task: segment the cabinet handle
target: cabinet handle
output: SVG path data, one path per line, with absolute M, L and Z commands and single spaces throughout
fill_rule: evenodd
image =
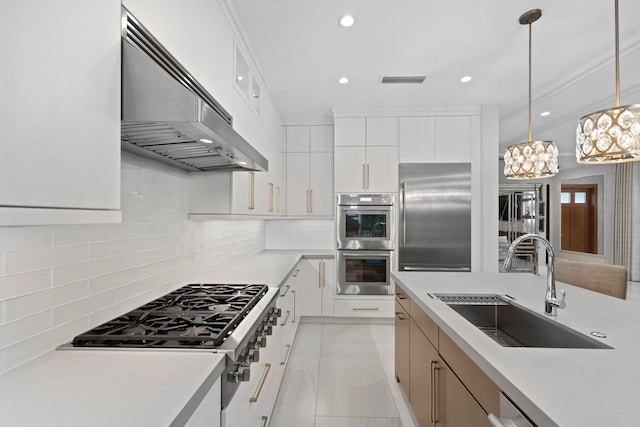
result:
M 441 368 L 437 366 L 438 360 L 431 360 L 431 383 L 430 381 L 431 387 L 431 422 L 433 425 L 435 427 L 435 425 L 438 421 L 437 406 L 438 406 L 437 401 L 437 377 L 436 372 Z
M 363 190 L 366 190 L 366 164 L 363 163 L 362 166 L 362 176 L 363 182 L 362 186 Z
M 353 310 L 356 311 L 379 311 L 379 309 L 378 307 L 372 308 L 364 308 L 354 307 Z
M 265 363 L 265 369 L 261 382 L 257 391 L 256 395 L 250 398 L 250 403 L 257 403 L 260 396 L 265 383 L 271 368 L 271 363 Z
M 313 191 L 311 188 L 309 191 L 309 213 L 313 213 Z
M 490 413 L 489 415 L 488 413 L 488 419 L 490 423 L 493 427 L 506 427 L 504 423 L 501 422 L 499 418 L 494 415 L 495 414 Z
M 298 276 L 300 270 L 298 269 L 296 269 L 292 276 L 293 278 L 294 276 L 294 278 Z
M 281 197 L 281 193 L 280 186 L 277 186 L 276 189 L 276 213 L 280 213 Z
M 249 204 L 248 209 L 251 210 L 255 209 L 255 173 L 253 172 L 249 172 L 250 187 L 249 196 Z
M 290 285 L 286 285 L 286 291 L 285 289 L 284 293 L 280 294 L 280 297 L 285 297 L 288 292 L 289 291 L 291 287 Z
M 404 320 L 408 319 L 404 316 L 404 314 L 400 312 L 397 312 L 395 313 L 399 320 Z
M 291 344 L 287 344 L 285 347 L 287 348 L 284 360 L 281 363 L 281 365 L 285 365 L 288 359 L 290 352 L 291 348 Z
M 366 167 L 366 185 L 365 190 L 369 190 L 370 180 L 370 179 L 369 166 L 370 166 L 367 162 Z
M 274 210 L 274 185 L 273 183 L 269 183 L 269 207 L 268 211 L 271 212 L 275 211 Z
M 320 260 L 318 267 L 318 287 L 321 288 L 322 288 L 322 263 Z
M 268 417 L 266 416 L 262 416 L 261 419 L 261 427 L 266 427 L 267 425 Z
M 296 309 L 295 311 L 296 305 L 296 291 L 294 290 L 292 290 L 293 298 L 293 314 L 292 323 L 295 323 L 296 313 Z
M 405 295 L 403 293 L 397 292 L 396 295 L 397 298 L 401 300 L 403 300 L 407 299 Z
M 306 190 L 306 213 L 310 213 L 310 190 Z
M 282 324 L 281 322 L 281 326 L 285 326 L 285 324 L 286 324 L 291 313 L 291 311 L 289 310 L 287 310 L 285 318 L 284 317 Z
M 323 288 L 326 287 L 326 263 L 323 261 L 321 262 L 322 266 L 322 286 Z

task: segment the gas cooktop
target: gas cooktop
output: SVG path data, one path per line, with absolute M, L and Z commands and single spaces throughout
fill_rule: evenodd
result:
M 260 284 L 192 284 L 185 286 L 75 337 L 72 343 L 74 347 L 122 347 L 145 348 L 186 348 L 213 349 L 219 347 L 231 334 L 249 312 L 267 292 L 268 286 Z

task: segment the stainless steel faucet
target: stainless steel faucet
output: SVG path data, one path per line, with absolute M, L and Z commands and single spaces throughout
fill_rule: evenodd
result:
M 515 250 L 522 241 L 530 239 L 541 242 L 544 245 L 549 256 L 549 262 L 547 268 L 547 285 L 545 297 L 545 313 L 548 315 L 553 316 L 557 315 L 557 308 L 565 308 L 566 306 L 565 299 L 566 295 L 564 290 L 559 290 L 562 296 L 560 300 L 557 298 L 555 282 L 554 267 L 554 252 L 553 248 L 548 240 L 536 234 L 526 234 L 520 236 L 512 242 L 509 248 L 505 259 L 503 265 L 504 270 L 510 270 L 515 254 Z

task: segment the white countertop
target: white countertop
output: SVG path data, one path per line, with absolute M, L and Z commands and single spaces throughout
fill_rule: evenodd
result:
M 85 426 L 124 427 L 184 425 L 201 399 L 225 368 L 225 354 L 205 352 L 157 351 L 152 355 L 147 351 L 124 350 L 114 351 L 101 349 L 97 350 L 59 350 L 50 352 L 0 377 L 0 423 L 5 426 Z
M 255 283 L 266 284 L 273 287 L 279 287 L 286 278 L 288 274 L 302 257 L 313 258 L 333 258 L 333 251 L 329 250 L 266 250 L 241 262 L 228 269 L 212 274 L 205 279 L 205 282 L 214 283 Z
M 637 304 L 558 282 L 558 288 L 566 290 L 567 308 L 558 310 L 558 315 L 552 319 L 586 335 L 593 331 L 605 332 L 607 338 L 600 340 L 615 349 L 504 348 L 500 346 L 442 302 L 429 297 L 426 293 L 478 293 L 507 294 L 515 298 L 516 302 L 539 313 L 543 313 L 547 277 L 520 273 L 431 273 L 393 272 L 394 279 L 436 322 L 524 412 L 540 426 L 584 427 L 591 426 L 625 426 L 638 425 L 638 402 L 640 398 L 640 311 Z
M 189 417 L 208 389 L 225 369 L 225 355 L 220 353 L 164 350 L 151 352 L 142 350 L 73 349 L 52 351 L 9 372 L 0 376 L 0 424 L 10 426 L 72 426 L 89 425 L 93 427 L 156 426 L 182 425 Z M 244 259 L 228 269 L 211 275 L 204 280 L 209 283 L 263 283 L 269 286 L 280 286 L 301 257 L 316 258 L 333 258 L 333 250 L 267 250 Z

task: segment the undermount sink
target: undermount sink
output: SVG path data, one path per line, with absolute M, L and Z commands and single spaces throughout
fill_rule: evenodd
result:
M 507 347 L 569 348 L 598 349 L 611 349 L 613 348 L 595 339 L 580 333 L 550 319 L 515 304 L 511 301 L 498 295 L 468 295 L 434 294 L 433 297 L 441 300 L 488 336 L 501 345 Z

